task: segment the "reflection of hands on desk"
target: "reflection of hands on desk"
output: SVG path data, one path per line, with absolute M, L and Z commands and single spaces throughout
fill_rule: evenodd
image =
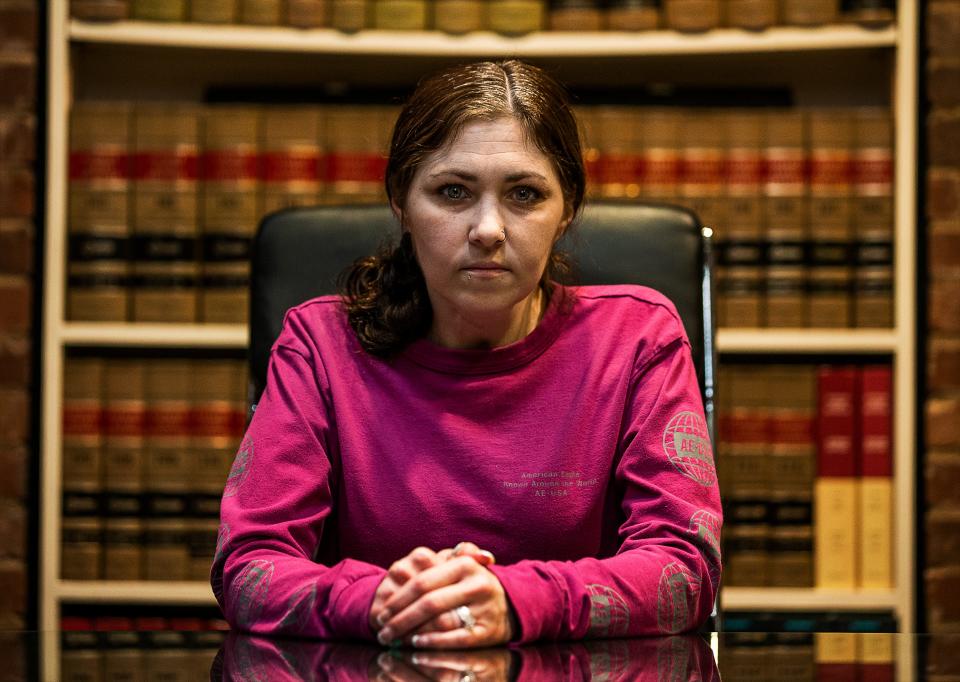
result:
M 513 657 L 508 649 L 499 648 L 471 651 L 422 651 L 396 650 L 382 654 L 376 659 L 380 669 L 377 676 L 370 678 L 382 682 L 505 682 L 515 678 L 510 674 Z
M 327 679 L 343 682 L 550 682 L 569 679 L 626 682 L 720 682 L 712 652 L 704 639 L 698 635 L 553 643 L 531 646 L 451 651 L 430 651 L 398 648 L 387 651 L 374 645 L 311 640 L 271 638 L 231 632 L 215 662 L 210 678 L 232 681 L 268 680 L 274 682 Z

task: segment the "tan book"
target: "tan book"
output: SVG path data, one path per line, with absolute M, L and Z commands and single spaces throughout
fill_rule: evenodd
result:
M 267 213 L 293 206 L 315 205 L 319 200 L 321 188 L 321 173 L 326 162 L 320 144 L 322 139 L 321 114 L 316 107 L 270 107 L 264 110 L 261 162 L 261 174 L 263 197 L 263 212 Z
M 770 584 L 770 534 L 771 460 L 769 456 L 769 416 L 766 412 L 766 398 L 770 390 L 764 368 L 744 366 L 730 370 L 725 390 L 730 394 L 727 415 L 724 419 L 724 435 L 720 467 L 725 485 L 725 551 L 724 582 L 731 586 L 765 586 Z
M 64 364 L 62 439 L 62 460 L 63 511 L 64 515 L 85 514 L 97 514 L 99 510 L 99 497 L 101 490 L 103 432 L 102 403 L 104 362 L 101 358 L 67 357 Z
M 722 10 L 721 0 L 664 0 L 664 22 L 666 27 L 672 29 L 683 32 L 702 32 L 721 26 Z
M 724 634 L 720 647 L 718 659 L 719 672 L 723 679 L 734 680 L 745 682 L 765 682 L 774 678 L 770 677 L 770 656 L 772 645 L 772 635 L 764 632 L 730 632 Z
M 143 452 L 145 438 L 146 406 L 144 398 L 144 361 L 111 358 L 106 362 L 104 377 L 104 412 L 105 420 L 104 479 L 105 504 L 104 549 L 104 578 L 120 580 L 135 580 L 142 577 L 142 548 L 139 517 L 143 513 L 142 496 L 144 487 Z
M 146 420 L 144 464 L 146 503 L 146 514 L 154 516 L 175 517 L 187 514 L 187 493 L 192 484 L 191 440 L 192 396 L 194 363 L 186 359 L 154 359 L 146 362 L 144 379 L 147 415 Z
M 351 33 L 359 31 L 369 26 L 371 21 L 368 16 L 372 4 L 371 0 L 331 0 L 331 26 L 341 31 Z
M 189 559 L 187 574 L 187 580 L 205 581 L 209 580 L 211 569 L 216 548 L 216 541 L 219 525 L 219 520 L 215 518 L 205 519 L 187 519 L 187 528 Z
M 844 17 L 868 28 L 882 28 L 891 24 L 896 20 L 896 5 L 895 0 L 849 0 L 844 6 Z
M 638 198 L 641 194 L 642 166 L 639 122 L 636 112 L 636 107 L 620 106 L 597 107 L 595 118 L 599 135 L 600 159 L 600 197 L 610 199 Z
M 599 198 L 601 191 L 601 169 L 602 161 L 600 145 L 600 137 L 598 107 L 590 106 L 583 106 L 573 108 L 580 126 L 581 144 L 586 176 L 586 189 L 585 193 L 587 200 Z
M 599 31 L 603 29 L 604 23 L 604 14 L 601 8 L 599 0 L 551 0 L 549 4 L 548 23 L 549 30 L 560 31 Z
M 112 358 L 106 362 L 104 377 L 104 441 L 103 468 L 105 500 L 105 513 L 109 516 L 137 516 L 142 512 L 141 497 L 143 489 L 143 450 L 146 409 L 144 398 L 144 361 Z
M 744 111 L 736 111 L 725 114 L 726 134 L 728 143 L 726 169 L 726 218 L 723 224 L 715 227 L 715 239 L 718 245 L 717 300 L 718 324 L 723 327 L 760 327 L 763 319 L 763 269 L 764 245 L 763 178 L 764 120 L 762 114 Z
M 130 18 L 130 5 L 129 0 L 71 0 L 70 5 L 71 16 L 77 19 L 89 21 L 116 21 Z
M 337 202 L 354 203 L 374 203 L 383 200 L 383 181 L 386 164 L 387 145 L 386 140 L 386 109 L 377 106 L 344 105 L 329 108 L 326 113 L 326 125 L 325 130 L 328 165 L 327 176 L 327 197 Z
M 282 25 L 284 20 L 282 0 L 240 0 L 239 17 L 240 23 L 265 26 L 277 26 Z
M 123 516 L 108 516 L 104 522 L 104 580 L 126 580 L 131 581 L 141 579 L 144 573 L 143 563 L 144 549 L 144 542 L 141 519 L 137 517 Z
M 772 680 L 792 680 L 806 682 L 814 682 L 815 678 L 813 644 L 813 634 L 808 632 L 777 632 L 772 635 L 772 645 L 770 649 L 769 675 L 763 679 Z
M 298 28 L 314 28 L 329 26 L 329 10 L 330 0 L 287 0 L 286 16 L 288 25 Z
M 430 8 L 427 0 L 373 0 L 372 4 L 373 16 L 372 28 L 384 30 L 411 31 L 422 31 L 427 29 Z
M 681 194 L 683 204 L 694 210 L 704 225 L 721 229 L 726 223 L 726 201 L 725 197 L 727 132 L 723 114 L 713 111 L 689 110 L 684 114 L 681 154 Z
M 768 29 L 778 23 L 778 0 L 725 0 L 724 24 L 727 26 L 756 31 Z
M 813 491 L 815 476 L 816 439 L 815 428 L 817 385 L 813 367 L 808 365 L 776 365 L 766 368 L 769 401 L 771 492 L 771 585 L 779 587 L 813 587 Z
M 175 581 L 187 580 L 190 574 L 190 555 L 188 541 L 188 525 L 186 519 L 178 518 L 149 517 L 144 521 L 145 546 L 144 551 L 144 580 Z
M 606 5 L 605 11 L 605 29 L 616 31 L 640 31 L 655 30 L 660 24 L 660 5 L 656 0 L 614 0 Z
M 852 217 L 855 242 L 854 309 L 854 326 L 888 328 L 893 326 L 893 147 L 891 114 L 888 108 L 862 108 L 854 112 L 854 145 L 852 163 L 852 182 L 853 196 Z
M 135 137 L 133 207 L 133 276 L 133 317 L 135 321 L 188 323 L 196 321 L 199 283 L 198 238 L 198 191 L 199 109 L 188 105 L 146 104 L 137 106 L 134 119 Z
M 191 0 L 190 7 L 190 20 L 199 23 L 211 23 L 226 24 L 235 23 L 239 16 L 239 0 Z
M 191 482 L 192 516 L 202 519 L 219 519 L 219 503 L 233 459 L 245 430 L 247 369 L 243 362 L 234 360 L 207 360 L 195 364 L 193 391 L 194 397 L 192 422 L 193 426 L 191 450 L 193 457 Z
M 64 516 L 62 521 L 61 538 L 61 572 L 60 577 L 64 580 L 99 580 L 102 576 L 102 520 L 95 516 Z
M 521 35 L 542 30 L 546 24 L 546 0 L 488 0 L 487 28 L 495 32 L 507 35 Z
M 817 26 L 838 22 L 839 16 L 840 0 L 781 0 L 782 4 L 781 17 L 784 24 L 803 26 Z
M 845 110 L 814 110 L 809 113 L 810 173 L 810 222 L 811 226 L 809 324 L 813 327 L 849 327 L 852 321 L 852 296 L 853 268 L 851 247 L 853 238 L 851 215 L 851 164 L 853 133 L 849 112 Z
M 896 678 L 895 672 L 897 659 L 895 650 L 897 635 L 886 632 L 861 633 L 859 636 L 857 661 L 861 680 L 869 680 L 873 682 L 893 682 Z
M 486 24 L 486 0 L 435 0 L 433 4 L 434 12 L 432 25 L 435 29 L 443 32 L 457 35 L 482 30 Z
M 766 145 L 764 149 L 764 163 L 766 170 L 766 180 L 764 186 L 764 219 L 766 230 L 766 327 L 802 327 L 807 325 L 806 289 L 807 285 L 806 242 L 808 238 L 808 190 L 806 170 L 806 127 L 803 113 L 793 110 L 775 110 L 768 113 L 766 119 Z
M 129 294 L 129 255 L 131 229 L 129 205 L 131 177 L 131 107 L 123 103 L 98 103 L 76 102 L 72 108 L 70 119 L 69 197 L 68 220 L 68 263 L 67 318 L 71 320 L 124 321 L 128 318 Z
M 131 17 L 138 20 L 162 22 L 178 22 L 185 21 L 187 16 L 187 0 L 131 0 Z
M 204 322 L 225 323 L 242 323 L 247 321 L 249 300 L 249 262 L 250 244 L 261 215 L 259 171 L 259 142 L 261 135 L 261 111 L 253 107 L 231 106 L 210 107 L 205 113 L 202 161 L 202 285 L 199 319 Z
M 683 117 L 679 110 L 651 108 L 642 110 L 640 121 L 640 133 L 642 148 L 642 161 L 643 175 L 641 183 L 644 198 L 653 201 L 677 203 L 680 199 L 682 126 Z
M 814 657 L 817 680 L 857 680 L 857 645 L 859 634 L 840 632 L 819 632 L 814 634 Z

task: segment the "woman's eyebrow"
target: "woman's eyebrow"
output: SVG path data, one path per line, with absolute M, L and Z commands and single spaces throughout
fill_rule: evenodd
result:
M 466 171 L 454 169 L 444 169 L 428 175 L 427 177 L 431 179 L 437 178 L 443 176 L 451 175 L 467 181 L 477 181 L 479 177 L 474 174 Z M 507 174 L 504 178 L 507 182 L 513 182 L 529 178 L 535 178 L 546 182 L 548 179 L 540 173 L 529 170 L 525 170 Z

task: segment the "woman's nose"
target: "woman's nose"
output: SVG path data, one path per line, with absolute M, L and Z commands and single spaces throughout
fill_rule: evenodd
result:
M 504 229 L 503 217 L 498 205 L 492 201 L 481 201 L 477 207 L 477 213 L 469 235 L 470 240 L 490 249 L 502 241 L 501 236 Z

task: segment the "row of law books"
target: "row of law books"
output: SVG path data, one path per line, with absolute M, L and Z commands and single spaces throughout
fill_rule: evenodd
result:
M 397 108 L 376 105 L 222 106 L 78 102 L 71 114 L 67 318 L 72 320 L 243 323 L 247 316 L 250 239 L 262 214 L 292 205 L 384 202 L 383 179 L 389 134 Z M 589 198 L 660 201 L 690 206 L 717 232 L 718 255 L 719 323 L 728 326 L 890 326 L 892 305 L 892 143 L 890 111 L 884 108 L 712 110 L 637 106 L 582 106 L 578 110 L 584 129 Z
M 223 620 L 187 617 L 138 617 L 116 616 L 89 617 L 66 616 L 60 619 L 61 640 L 60 667 L 62 680 L 73 682 L 116 682 L 138 680 L 175 680 L 185 682 L 204 682 L 211 679 L 211 666 L 226 637 L 227 624 Z
M 893 325 L 893 152 L 891 111 L 885 108 L 762 110 L 670 110 L 628 107 L 597 107 L 580 110 L 585 126 L 590 195 L 610 199 L 638 198 L 688 205 L 715 233 L 717 257 L 717 322 L 724 327 L 862 327 L 887 328 Z
M 73 580 L 206 580 L 214 553 L 219 517 L 219 502 L 245 423 L 245 364 L 237 360 L 158 358 L 149 359 L 69 357 L 65 361 L 62 443 L 62 531 L 61 578 Z
M 725 614 L 718 655 L 721 678 L 746 682 L 779 682 L 783 680 L 812 680 L 890 682 L 895 679 L 896 661 L 896 625 L 894 617 L 873 613 L 785 614 L 767 613 Z
M 393 30 L 436 30 L 456 34 L 488 29 L 511 36 L 538 31 L 642 31 L 663 28 L 686 32 L 703 32 L 723 26 L 758 31 L 779 25 L 816 26 L 853 21 L 873 28 L 894 22 L 895 0 L 71 0 L 73 17 L 93 21 L 114 21 L 126 19 L 160 22 L 186 22 L 311 28 L 330 27 L 348 32 L 370 29 Z
M 720 432 L 719 465 L 725 512 L 724 547 L 726 586 L 752 586 L 890 589 L 896 584 L 893 566 L 893 539 L 892 374 L 890 365 L 782 365 L 721 366 L 719 417 Z

